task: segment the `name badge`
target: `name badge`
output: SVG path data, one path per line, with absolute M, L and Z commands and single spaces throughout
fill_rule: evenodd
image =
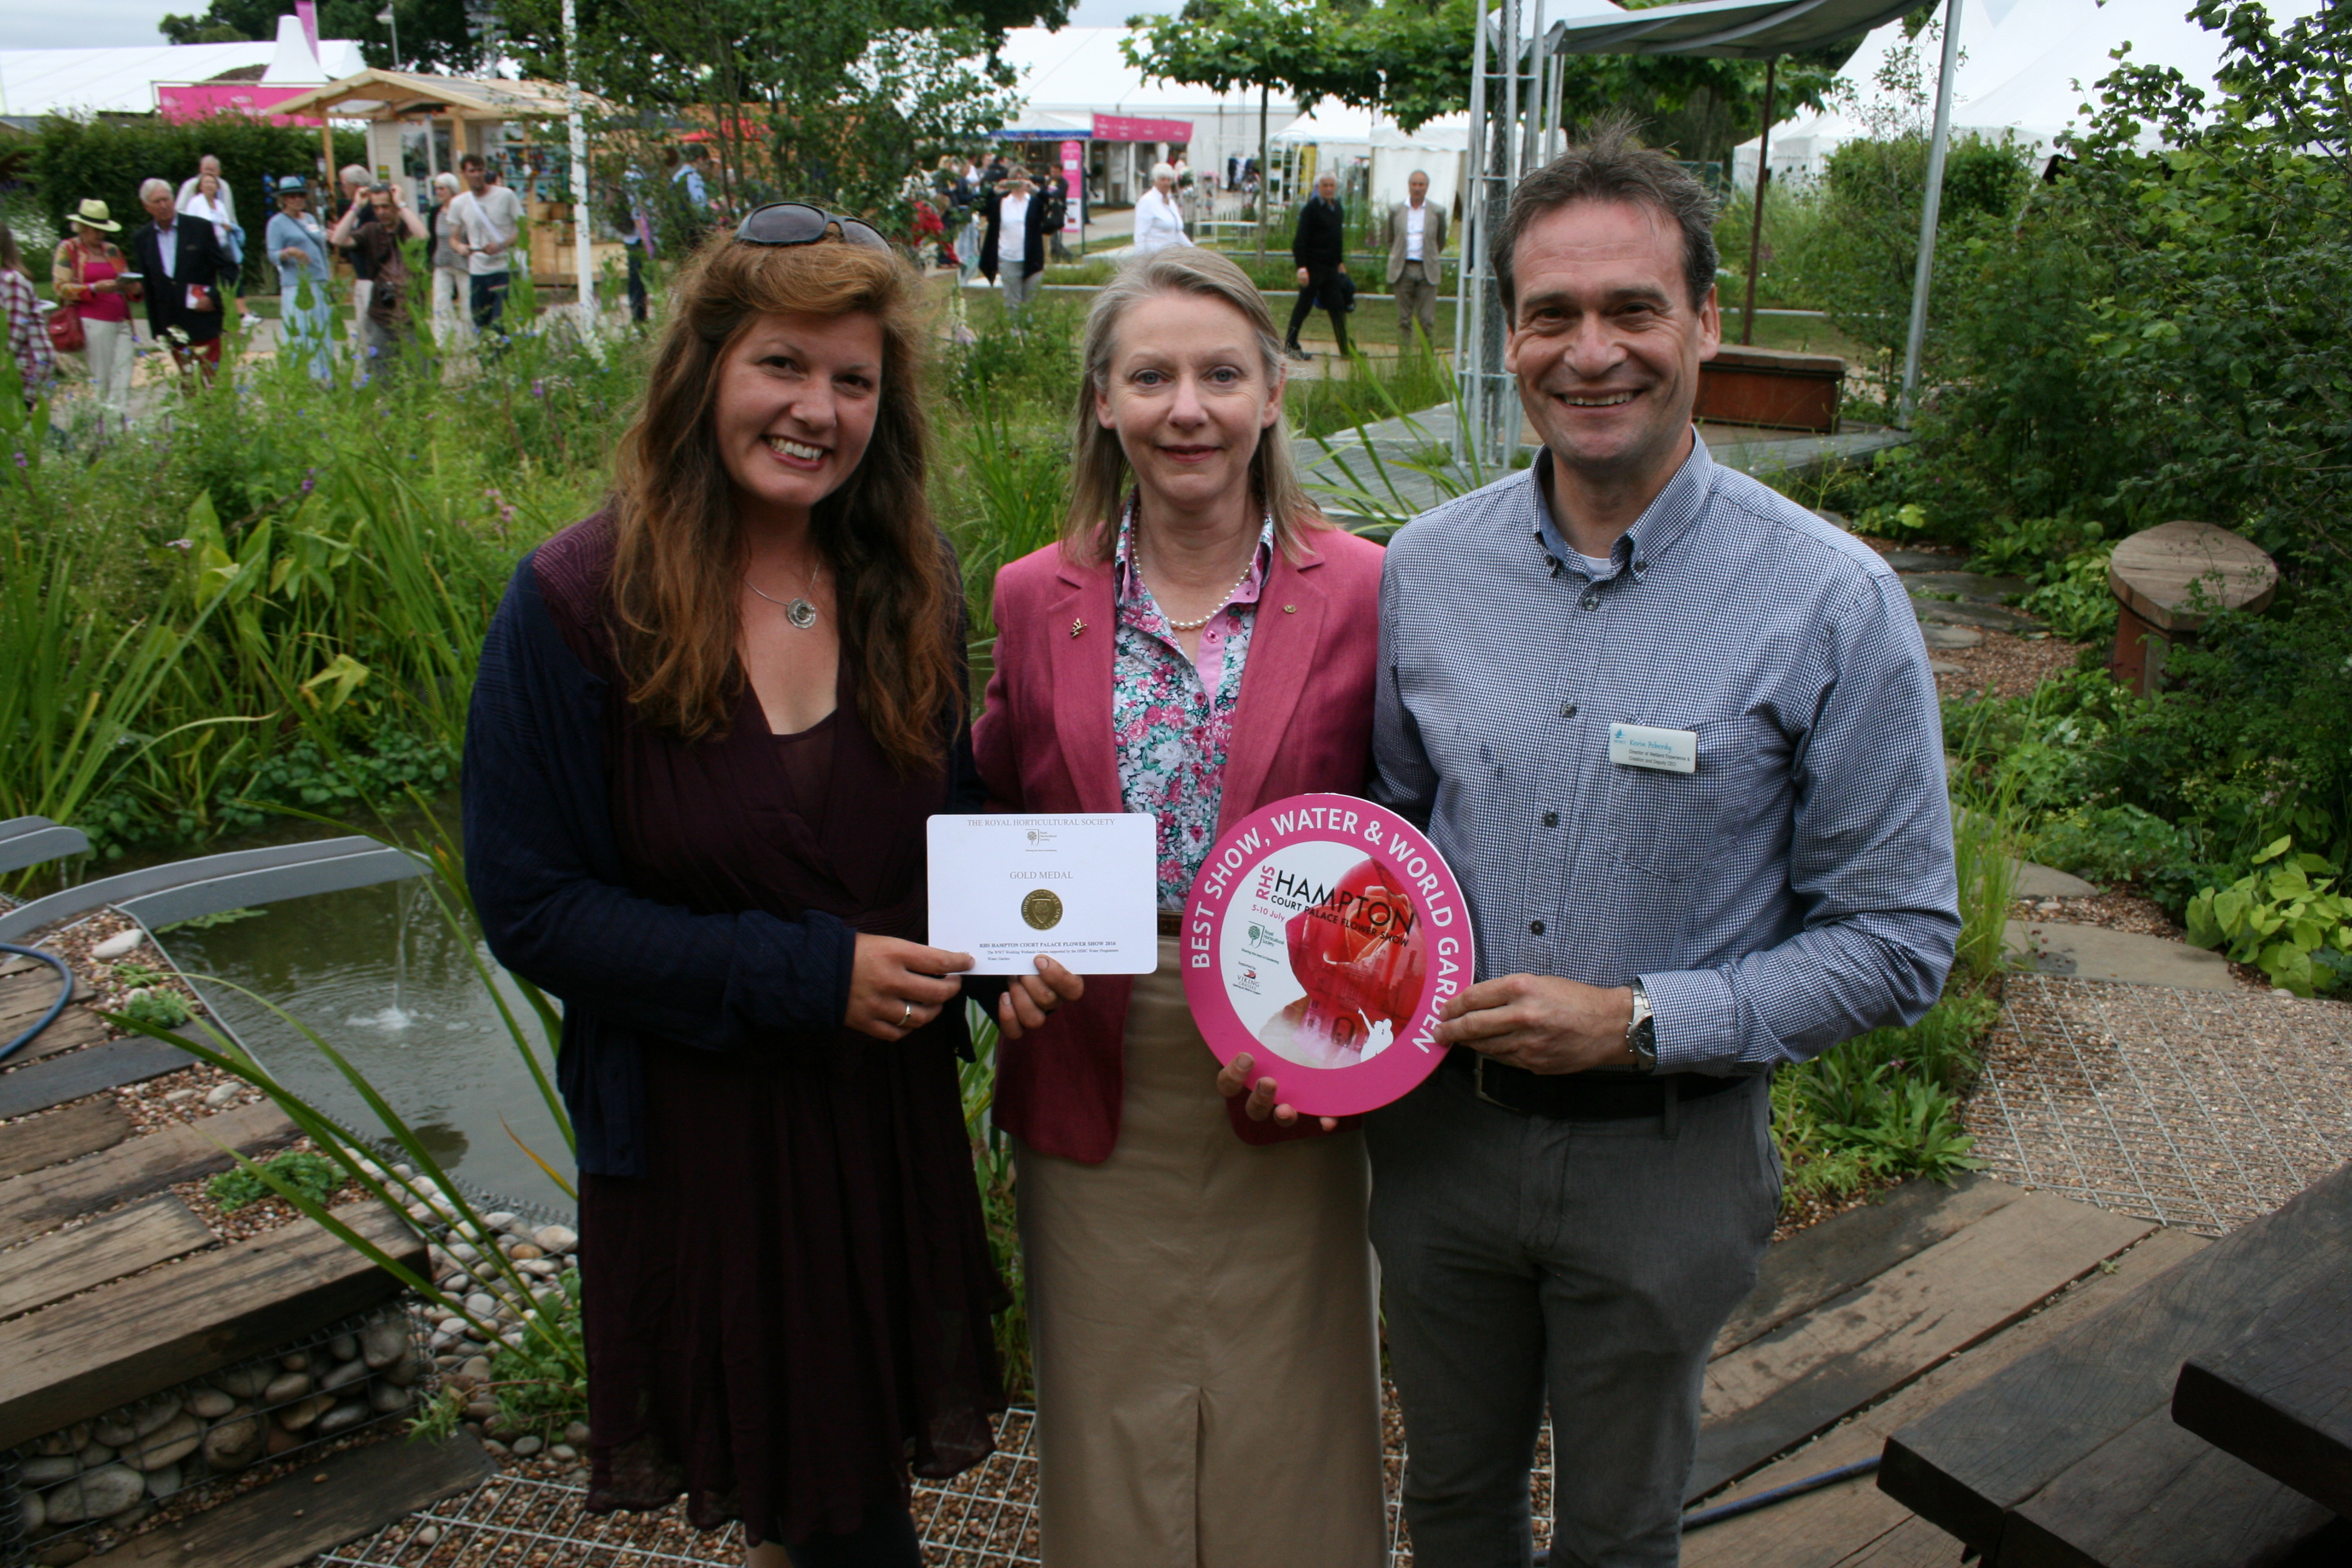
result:
M 1696 757 L 1696 732 L 1613 722 L 1610 728 L 1609 758 L 1613 764 L 1684 773 L 1695 773 Z

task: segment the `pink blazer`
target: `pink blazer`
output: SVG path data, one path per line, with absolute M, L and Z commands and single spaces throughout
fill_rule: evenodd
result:
M 1312 550 L 1296 565 L 1278 551 L 1259 603 L 1236 708 L 1221 797 L 1220 832 L 1262 805 L 1304 792 L 1363 793 L 1370 776 L 1381 548 L 1341 531 L 1318 531 L 1307 538 Z M 1111 731 L 1115 612 L 1111 564 L 1075 561 L 1051 545 L 1003 567 L 995 581 L 995 662 L 973 738 L 978 765 L 992 801 L 1009 811 L 1110 814 L 1125 809 Z M 997 1122 L 1034 1149 L 1093 1164 L 1109 1157 L 1118 1137 L 1123 1090 L 1123 1034 L 1133 983 L 1128 976 L 1088 976 L 1086 994 L 1023 1040 L 1001 1047 L 994 1109 Z M 1301 1135 L 1250 1121 L 1230 1102 L 1235 1130 L 1252 1143 Z M 1213 1059 L 1202 1054 L 1203 1077 L 1213 1073 Z

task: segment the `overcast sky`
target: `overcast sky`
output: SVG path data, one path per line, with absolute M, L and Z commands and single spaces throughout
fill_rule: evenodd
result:
M 183 14 L 202 12 L 208 0 L 7 0 L 0 5 L 0 48 L 31 48 L 162 44 L 156 25 L 163 16 L 175 10 Z M 1170 12 L 1177 9 L 1181 0 L 1080 0 L 1071 18 L 1078 26 L 1119 26 L 1135 14 Z
M 12 0 L 0 5 L 0 48 L 36 48 L 103 46 L 126 47 L 164 43 L 155 26 L 163 16 L 175 10 L 184 14 L 205 10 L 206 0 Z

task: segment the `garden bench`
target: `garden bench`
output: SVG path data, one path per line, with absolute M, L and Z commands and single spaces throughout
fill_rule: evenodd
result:
M 2275 594 L 2278 571 L 2269 556 L 2242 536 L 2208 523 L 2178 520 L 2134 534 L 2117 545 L 2110 560 L 2109 586 L 2119 605 L 2119 620 L 2109 664 L 2113 677 L 2146 696 L 2160 685 L 2167 651 L 2174 641 L 2193 637 L 2213 612 L 2225 608 L 2260 612 Z
M 2346 1333 L 2342 1310 L 2319 1331 L 2304 1314 L 2324 1310 L 2352 1266 L 2352 1167 L 2315 1184 L 2271 1215 L 2241 1228 L 1995 1376 L 1895 1431 L 1886 1443 L 1879 1485 L 1889 1496 L 1981 1553 L 1986 1568 L 2059 1564 L 2172 1565 L 2339 1561 L 2346 1527 L 2331 1504 L 2297 1489 L 2334 1475 L 2326 1451 L 2301 1444 L 2335 1442 L 2340 1466 Z M 2336 1368 L 2335 1415 L 2324 1390 L 2299 1400 L 2275 1398 L 2284 1360 L 2299 1353 L 2305 1363 Z M 2203 1369 L 2186 1382 L 2190 1418 L 2270 1458 L 2269 1473 L 2174 1419 L 2184 1362 Z M 2218 1384 L 2242 1391 L 2232 1402 Z
M 1840 356 L 1726 344 L 1702 364 L 1694 416 L 1700 421 L 1769 428 L 1802 430 L 1825 435 L 1835 434 L 1845 361 Z

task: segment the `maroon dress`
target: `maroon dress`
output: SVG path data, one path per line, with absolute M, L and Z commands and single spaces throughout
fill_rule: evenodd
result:
M 959 1091 L 954 1031 L 939 1022 L 894 1045 L 845 1029 L 778 1037 L 757 1053 L 650 1045 L 644 1055 L 647 1174 L 582 1177 L 580 1226 L 592 1426 L 590 1511 L 663 1508 L 685 1492 L 689 1521 L 705 1530 L 740 1518 L 755 1542 L 856 1530 L 866 1510 L 905 1499 L 907 1474 L 953 1476 L 992 1452 L 991 1415 L 1004 1409 L 990 1320 L 1007 1300 L 989 1258 Z M 774 736 L 746 682 L 727 737 L 688 744 L 642 723 L 617 697 L 607 710 L 607 752 L 614 822 L 635 893 L 703 913 L 761 909 L 787 920 L 823 909 L 861 931 L 925 939 L 924 818 L 944 806 L 945 769 L 902 778 L 858 719 L 853 657 L 845 649 L 835 714 L 800 735 Z M 537 563 L 543 595 L 568 643 L 609 676 L 599 593 L 610 536 L 593 523 L 551 541 Z

